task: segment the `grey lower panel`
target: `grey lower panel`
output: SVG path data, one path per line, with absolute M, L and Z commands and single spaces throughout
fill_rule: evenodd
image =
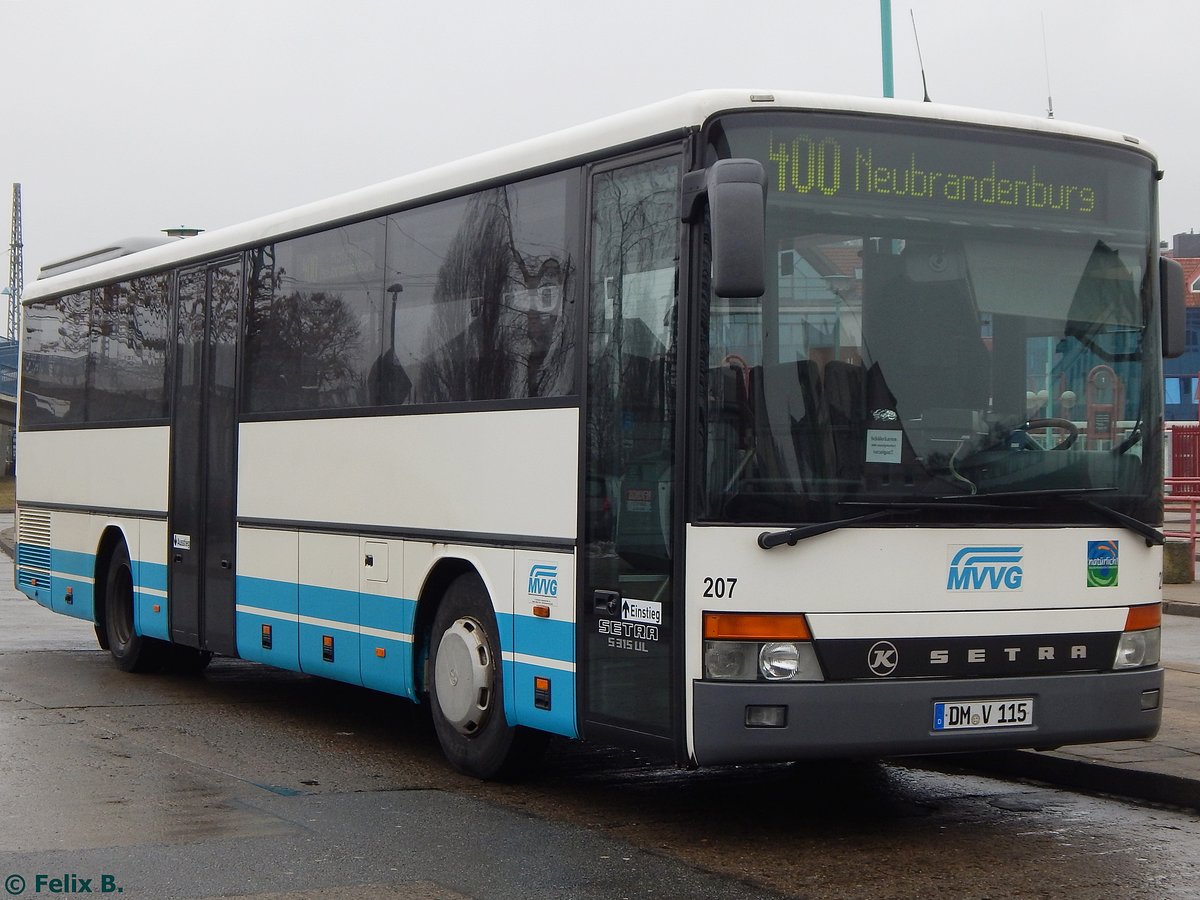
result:
M 1043 677 L 958 680 L 922 680 L 786 684 L 694 682 L 693 732 L 695 762 L 701 765 L 746 762 L 787 761 L 808 758 L 873 757 L 1022 748 L 1045 748 L 1070 744 L 1153 738 L 1161 723 L 1161 702 L 1149 711 L 1142 708 L 1144 692 L 1163 690 L 1163 669 Z M 935 702 L 1028 697 L 1034 700 L 1034 725 L 1026 727 L 933 732 Z M 786 725 L 778 728 L 746 727 L 746 707 L 753 705 L 787 706 Z

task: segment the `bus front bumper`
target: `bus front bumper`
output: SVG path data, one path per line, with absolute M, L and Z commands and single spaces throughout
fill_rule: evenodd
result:
M 772 684 L 693 682 L 694 761 L 700 765 L 826 758 L 864 758 L 1025 748 L 1047 749 L 1063 745 L 1152 738 L 1161 726 L 1163 669 L 1153 669 L 1026 678 L 895 680 Z M 962 709 L 973 701 L 1003 701 L 1032 700 L 1031 725 L 935 730 L 935 711 L 939 703 L 956 704 Z M 779 724 L 766 727 L 746 723 L 764 720 L 762 707 L 769 707 L 766 718 Z

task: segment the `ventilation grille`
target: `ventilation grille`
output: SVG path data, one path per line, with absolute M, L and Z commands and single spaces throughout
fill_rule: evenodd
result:
M 51 516 L 48 511 L 20 509 L 18 513 L 17 548 L 17 563 L 19 570 L 18 581 L 23 584 L 29 583 L 29 579 L 40 575 L 49 576 L 51 569 L 51 547 L 50 524 Z

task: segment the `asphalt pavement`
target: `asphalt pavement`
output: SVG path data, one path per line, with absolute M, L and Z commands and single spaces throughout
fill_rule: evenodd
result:
M 1162 726 L 1155 739 L 1070 746 L 1051 751 L 1013 751 L 923 758 L 915 764 L 945 770 L 960 769 L 1044 782 L 1055 786 L 1196 810 L 1200 812 L 1200 582 L 1169 584 L 1163 586 L 1162 664 L 1165 671 Z M 13 556 L 12 515 L 0 515 L 0 549 Z

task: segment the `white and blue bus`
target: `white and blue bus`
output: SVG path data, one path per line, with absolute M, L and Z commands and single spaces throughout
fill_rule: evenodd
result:
M 429 704 L 443 750 L 457 769 L 487 778 L 528 767 L 548 734 L 654 750 L 682 765 L 971 751 L 1151 737 L 1159 729 L 1162 671 L 1158 664 L 1162 555 L 1162 359 L 1182 342 L 1179 271 L 1158 255 L 1155 156 L 1131 137 L 1060 122 L 900 101 L 729 91 L 697 93 L 189 240 L 59 264 L 24 295 L 19 444 L 17 585 L 50 609 L 89 621 L 122 670 L 202 669 L 214 653 L 339 680 Z

